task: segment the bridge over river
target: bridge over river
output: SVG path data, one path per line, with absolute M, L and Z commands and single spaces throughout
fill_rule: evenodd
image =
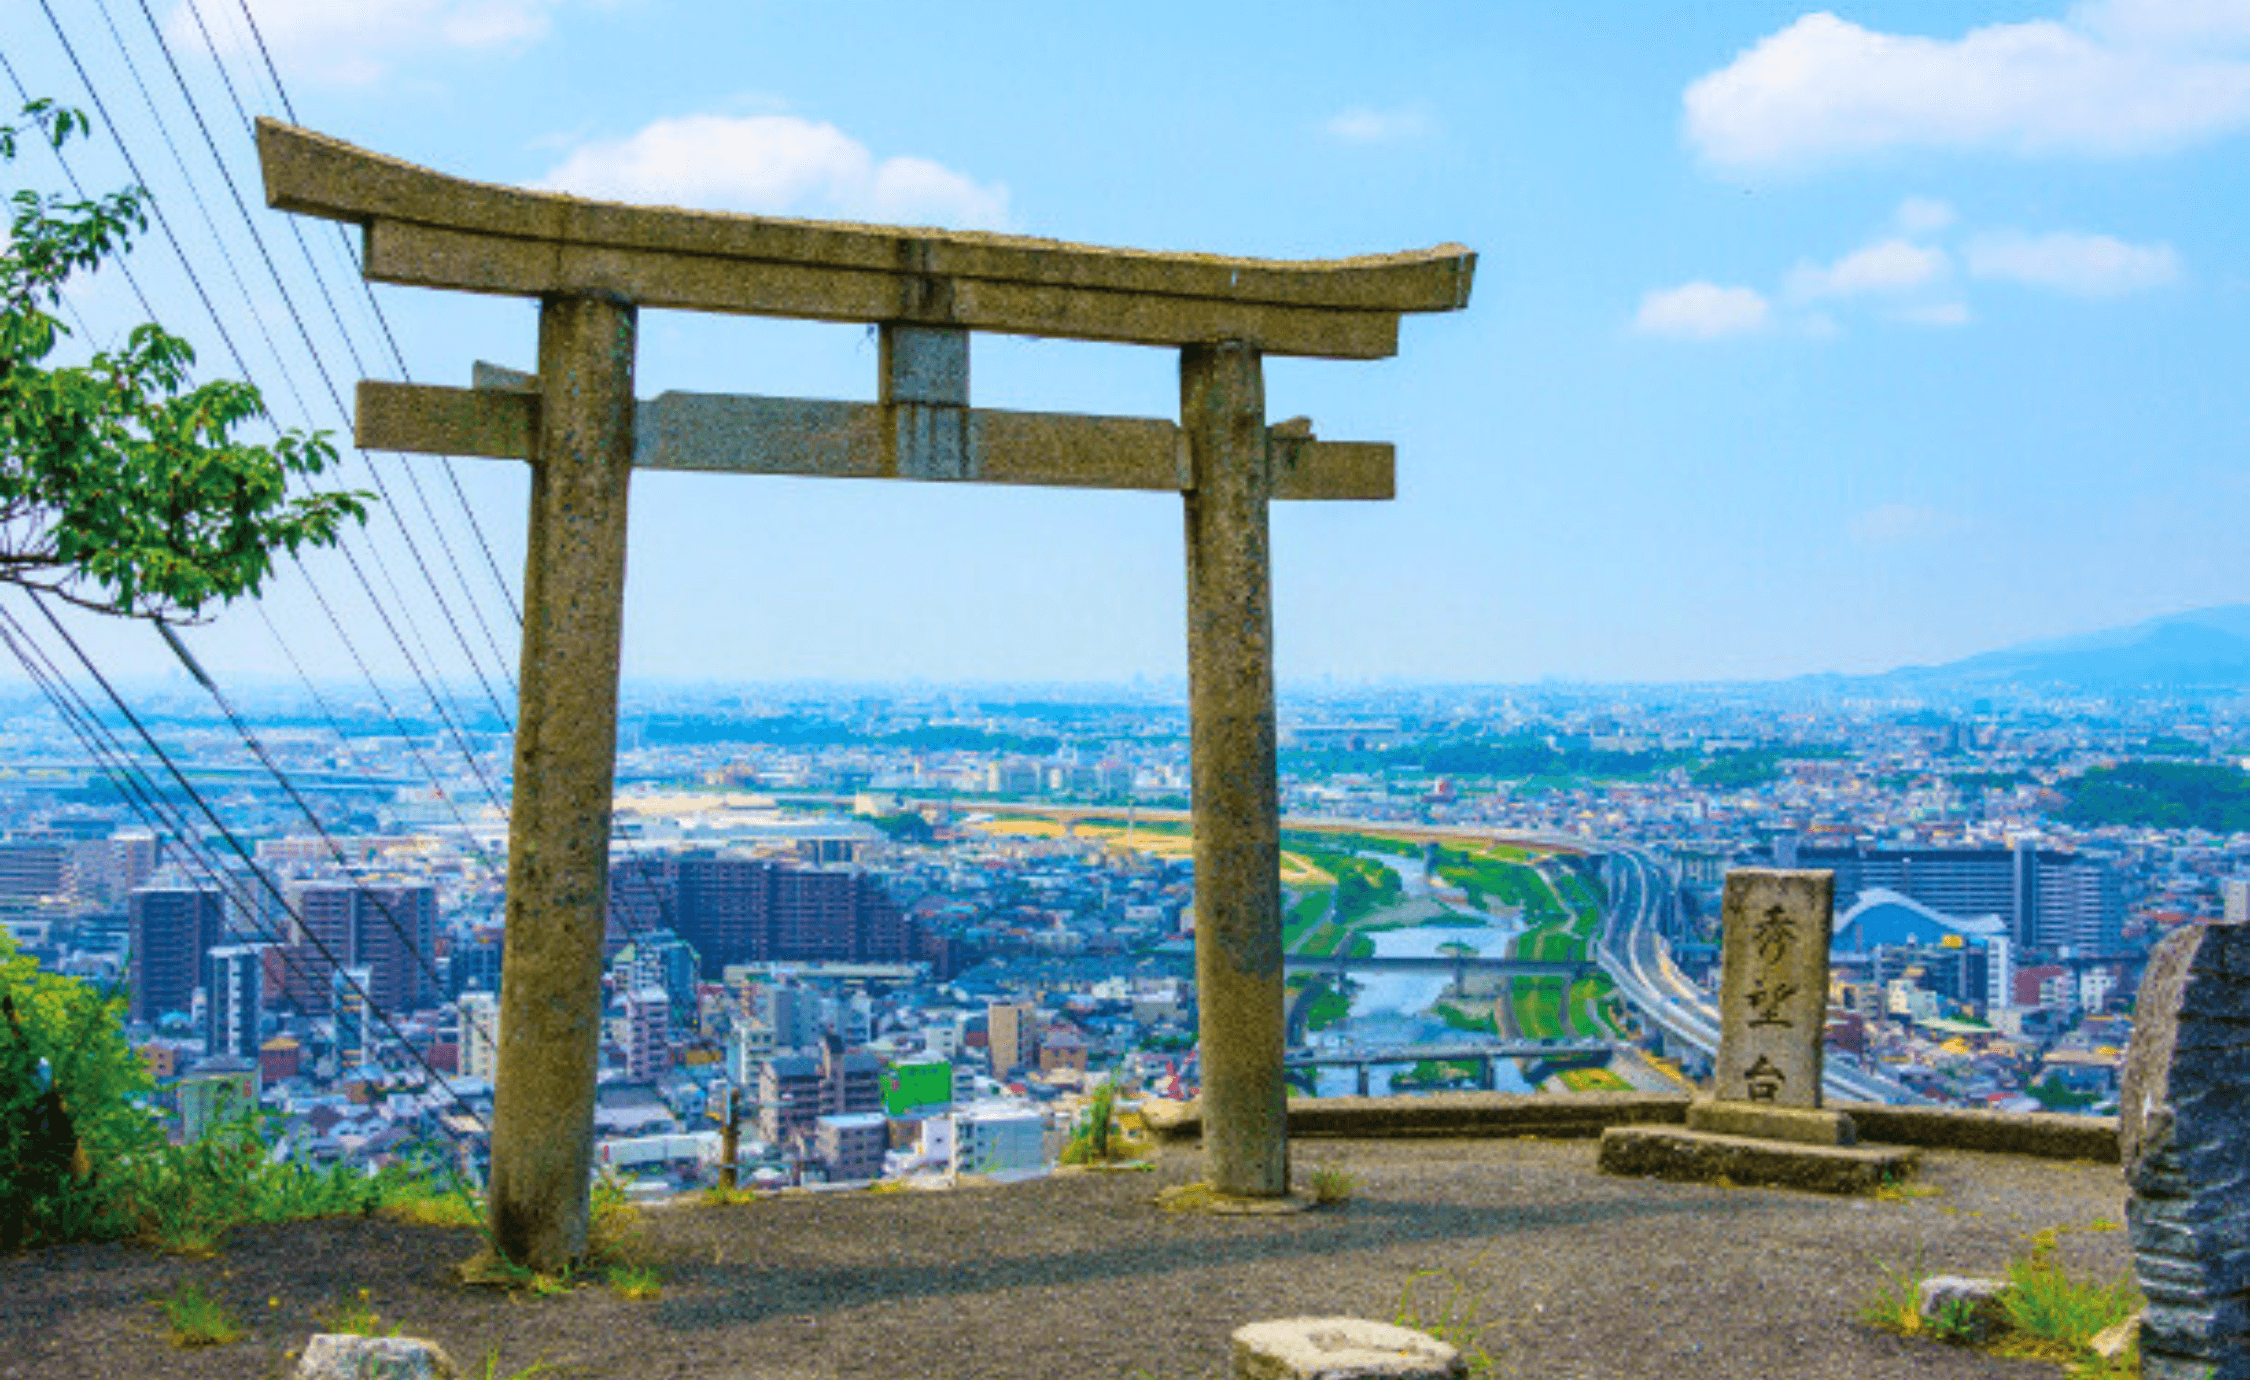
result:
M 1534 960 L 1481 956 L 1472 954 L 1419 956 L 1347 956 L 1340 952 L 1320 956 L 1292 954 L 1285 958 L 1286 972 L 1330 973 L 1367 972 L 1449 974 L 1458 980 L 1470 971 L 1508 976 L 1563 976 L 1575 981 L 1596 971 L 1600 965 L 1594 960 Z
M 1478 1085 L 1487 1090 L 1494 1088 L 1496 1062 L 1508 1058 L 1566 1061 L 1605 1059 L 1613 1052 L 1608 1039 L 1580 1037 L 1556 1039 L 1504 1039 L 1328 1049 L 1297 1048 L 1286 1052 L 1284 1062 L 1286 1071 L 1308 1071 L 1323 1067 L 1354 1067 L 1357 1077 L 1358 1095 L 1369 1095 L 1371 1068 L 1377 1065 L 1416 1064 L 1427 1062 L 1474 1063 L 1478 1068 Z

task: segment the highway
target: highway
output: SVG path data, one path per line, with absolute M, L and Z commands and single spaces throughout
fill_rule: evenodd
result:
M 1634 1008 L 1671 1038 L 1715 1057 L 1719 1040 L 1719 1011 L 1677 968 L 1656 926 L 1667 885 L 1664 869 L 1643 851 L 1628 845 L 1610 845 L 1602 850 L 1618 861 L 1595 956 Z M 1823 1089 L 1828 1099 L 1918 1105 L 1928 1101 L 1888 1077 L 1830 1061 L 1824 1061 Z

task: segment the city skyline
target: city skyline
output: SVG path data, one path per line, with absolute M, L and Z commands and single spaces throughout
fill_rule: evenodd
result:
M 1469 311 L 1405 324 L 1397 361 L 1271 364 L 1269 416 L 1311 415 L 1322 436 L 1396 441 L 1400 496 L 1389 505 L 1288 505 L 1275 511 L 1276 655 L 1282 682 L 1701 682 L 1888 670 L 2240 600 L 2246 567 L 2225 518 L 2246 406 L 2224 383 L 2243 362 L 2240 137 L 2250 122 L 2250 8 L 2134 0 L 1964 7 L 1745 5 L 1693 16 L 1500 12 L 1369 17 L 1317 6 L 1293 27 L 1158 7 L 1128 22 L 968 8 L 940 31 L 717 5 L 433 3 L 412 8 L 253 3 L 300 121 L 326 133 L 461 176 L 654 203 L 981 228 L 1137 247 L 1312 258 L 1463 242 L 1481 255 Z M 624 668 L 633 682 L 1167 682 L 1184 667 L 1177 506 L 1161 498 L 646 475 L 635 480 Z M 423 620 L 437 676 L 466 675 L 412 569 L 460 567 L 472 649 L 512 668 L 516 639 L 499 586 L 520 583 L 524 475 L 512 462 L 460 461 L 454 474 L 491 550 L 477 551 L 433 461 L 379 458 L 392 501 L 364 542 L 396 567 L 368 598 Z M 875 347 L 859 329 L 645 313 L 639 388 L 870 397 Z M 980 339 L 973 396 L 980 405 L 1171 417 L 1176 370 L 1162 350 Z M 412 378 L 462 384 L 474 359 L 528 367 L 535 332 L 524 304 L 377 288 Z M 214 44 L 245 83 L 256 69 L 231 3 L 156 10 L 265 236 L 293 253 L 203 50 Z M 200 224 L 110 37 L 90 24 L 69 32 L 157 201 L 192 247 Z M 157 230 L 130 259 L 166 324 L 198 344 L 206 376 L 234 372 Z M 316 681 L 354 669 L 296 572 L 284 567 L 264 612 Z M 294 674 L 256 611 L 185 635 L 221 681 Z M 281 420 L 344 430 L 310 368 L 270 375 L 246 308 L 232 327 Z M 38 10 L 3 0 L 33 94 L 89 105 Z M 74 619 L 106 670 L 148 676 L 173 664 L 151 631 Z M 197 142 L 148 33 L 119 25 L 174 140 Z M 99 343 L 140 316 L 114 272 L 72 297 Z M 457 551 L 408 551 L 394 522 L 421 514 L 408 469 L 429 486 Z M 93 189 L 134 181 L 104 127 L 73 159 Z M 401 375 L 382 350 L 359 362 L 332 348 L 334 385 Z M 249 294 L 286 357 L 291 319 L 252 277 Z M 23 152 L 18 182 L 57 183 L 44 150 Z M 326 308 L 302 279 L 307 331 L 326 344 Z M 226 195 L 207 163 L 198 190 L 222 214 Z M 307 231 L 338 287 L 339 246 Z

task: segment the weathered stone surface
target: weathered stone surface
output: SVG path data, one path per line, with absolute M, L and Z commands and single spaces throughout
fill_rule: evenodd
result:
M 1236 1196 L 1285 1196 L 1289 1185 L 1284 1068 L 1286 1030 L 1279 871 L 1279 805 L 1273 672 L 1268 462 L 1262 364 L 1257 351 L 1230 342 L 1181 352 L 1181 425 L 1188 438 L 1194 485 L 1184 498 L 1195 877 L 1195 945 L 1205 1146 L 1212 1188 Z
M 1937 1275 L 1924 1279 L 1918 1287 L 1917 1309 L 1924 1326 L 1971 1343 L 1984 1342 L 2008 1328 L 2006 1313 L 2001 1300 L 2006 1287 L 2005 1281 L 1980 1277 Z M 1957 1326 L 1962 1330 L 1955 1332 L 1946 1331 Z
M 609 293 L 643 306 L 953 328 L 1185 347 L 1238 339 L 1269 353 L 1376 359 L 1395 353 L 1400 313 L 1459 309 L 1467 302 L 1476 256 L 1461 246 L 1342 260 L 1290 262 L 1121 250 L 980 233 L 799 221 L 606 203 L 466 181 L 363 150 L 310 131 L 260 119 L 257 134 L 269 206 L 364 226 L 364 273 L 374 281 L 529 296 Z
M 1246 1324 L 1232 1335 L 1235 1380 L 1456 1380 L 1466 1374 L 1465 1361 L 1454 1347 L 1420 1332 L 1389 1324 L 1353 1318 L 1299 1318 Z
M 2010 1113 L 1955 1107 L 1904 1107 L 1855 1102 L 1836 1105 L 1854 1119 L 1861 1141 L 1971 1150 L 2059 1159 L 2082 1159 L 2115 1164 L 2119 1158 L 2117 1118 L 2054 1113 Z
M 1909 1149 L 1817 1146 L 1722 1135 L 1676 1128 L 1652 1127 L 1616 1127 L 1603 1131 L 1597 1163 L 1603 1172 L 1626 1176 L 1651 1176 L 1675 1180 L 1710 1182 L 1724 1179 L 1735 1184 L 1785 1187 L 1834 1194 L 1862 1193 L 1909 1175 L 1918 1161 L 1917 1153 Z
M 2151 956 L 2139 994 L 2120 1098 L 2120 1153 L 2132 1195 L 2127 1212 L 2138 1282 L 2150 1302 L 2138 1329 L 2143 1376 L 2250 1380 L 2250 1175 L 2250 1032 L 2240 1015 L 2250 1004 L 2250 926 L 2197 923 L 2163 939 Z
M 1718 1134 L 1778 1140 L 1818 1145 L 1845 1146 L 1857 1144 L 1856 1127 L 1851 1117 L 1833 1109 L 1804 1109 L 1743 1102 L 1699 1100 L 1689 1105 L 1686 1123 L 1690 1129 Z
M 1821 1107 L 1823 1041 L 1827 1004 L 1828 955 L 1832 925 L 1833 876 L 1832 872 L 1737 868 L 1727 874 L 1724 893 L 1720 1049 L 1714 1068 L 1714 1085 L 1718 1099 L 1811 1109 Z
M 1185 438 L 1177 424 L 1163 419 L 921 407 L 925 413 L 959 411 L 959 446 L 949 449 L 950 469 L 901 447 L 900 408 L 889 405 L 672 391 L 636 404 L 634 467 L 639 469 L 1180 492 L 1192 487 Z M 358 387 L 354 442 L 365 449 L 508 459 L 529 459 L 538 428 L 539 398 L 518 389 L 480 385 L 470 389 L 362 380 Z M 1323 440 L 1268 428 L 1274 500 L 1387 500 L 1395 495 L 1395 449 L 1386 443 Z
M 491 1138 L 490 1210 L 495 1242 L 506 1258 L 547 1274 L 560 1274 L 585 1248 L 593 1157 L 593 1106 L 598 1068 L 629 487 L 633 446 L 633 386 L 637 317 L 632 307 L 594 297 L 543 301 L 540 313 L 540 415 L 530 497 L 518 720 L 514 743 L 500 1033 Z
M 2106 1360 L 2113 1360 L 2124 1353 L 2136 1341 L 2143 1312 L 2137 1309 L 2118 1322 L 2102 1330 L 2089 1339 L 2088 1347 L 2096 1355 Z
M 353 1334 L 317 1334 L 311 1337 L 301 1355 L 296 1373 L 297 1380 L 457 1380 L 460 1372 L 442 1348 L 433 1342 L 407 1337 L 371 1337 Z

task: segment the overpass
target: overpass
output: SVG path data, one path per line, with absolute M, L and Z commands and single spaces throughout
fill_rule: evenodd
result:
M 1369 1095 L 1371 1070 L 1372 1066 L 1429 1062 L 1476 1063 L 1479 1085 L 1488 1091 L 1495 1087 L 1495 1063 L 1506 1058 L 1556 1060 L 1606 1058 L 1613 1052 L 1607 1039 L 1567 1038 L 1463 1041 L 1391 1046 L 1381 1048 L 1299 1049 L 1285 1053 L 1284 1068 L 1290 1071 L 1342 1066 L 1356 1069 L 1358 1095 Z
M 1345 956 L 1341 950 L 1334 954 L 1318 956 L 1293 954 L 1284 958 L 1286 973 L 1333 973 L 1366 972 L 1452 974 L 1458 979 L 1470 971 L 1508 976 L 1563 976 L 1575 980 L 1599 969 L 1598 960 L 1531 960 L 1474 955 L 1396 956 Z

